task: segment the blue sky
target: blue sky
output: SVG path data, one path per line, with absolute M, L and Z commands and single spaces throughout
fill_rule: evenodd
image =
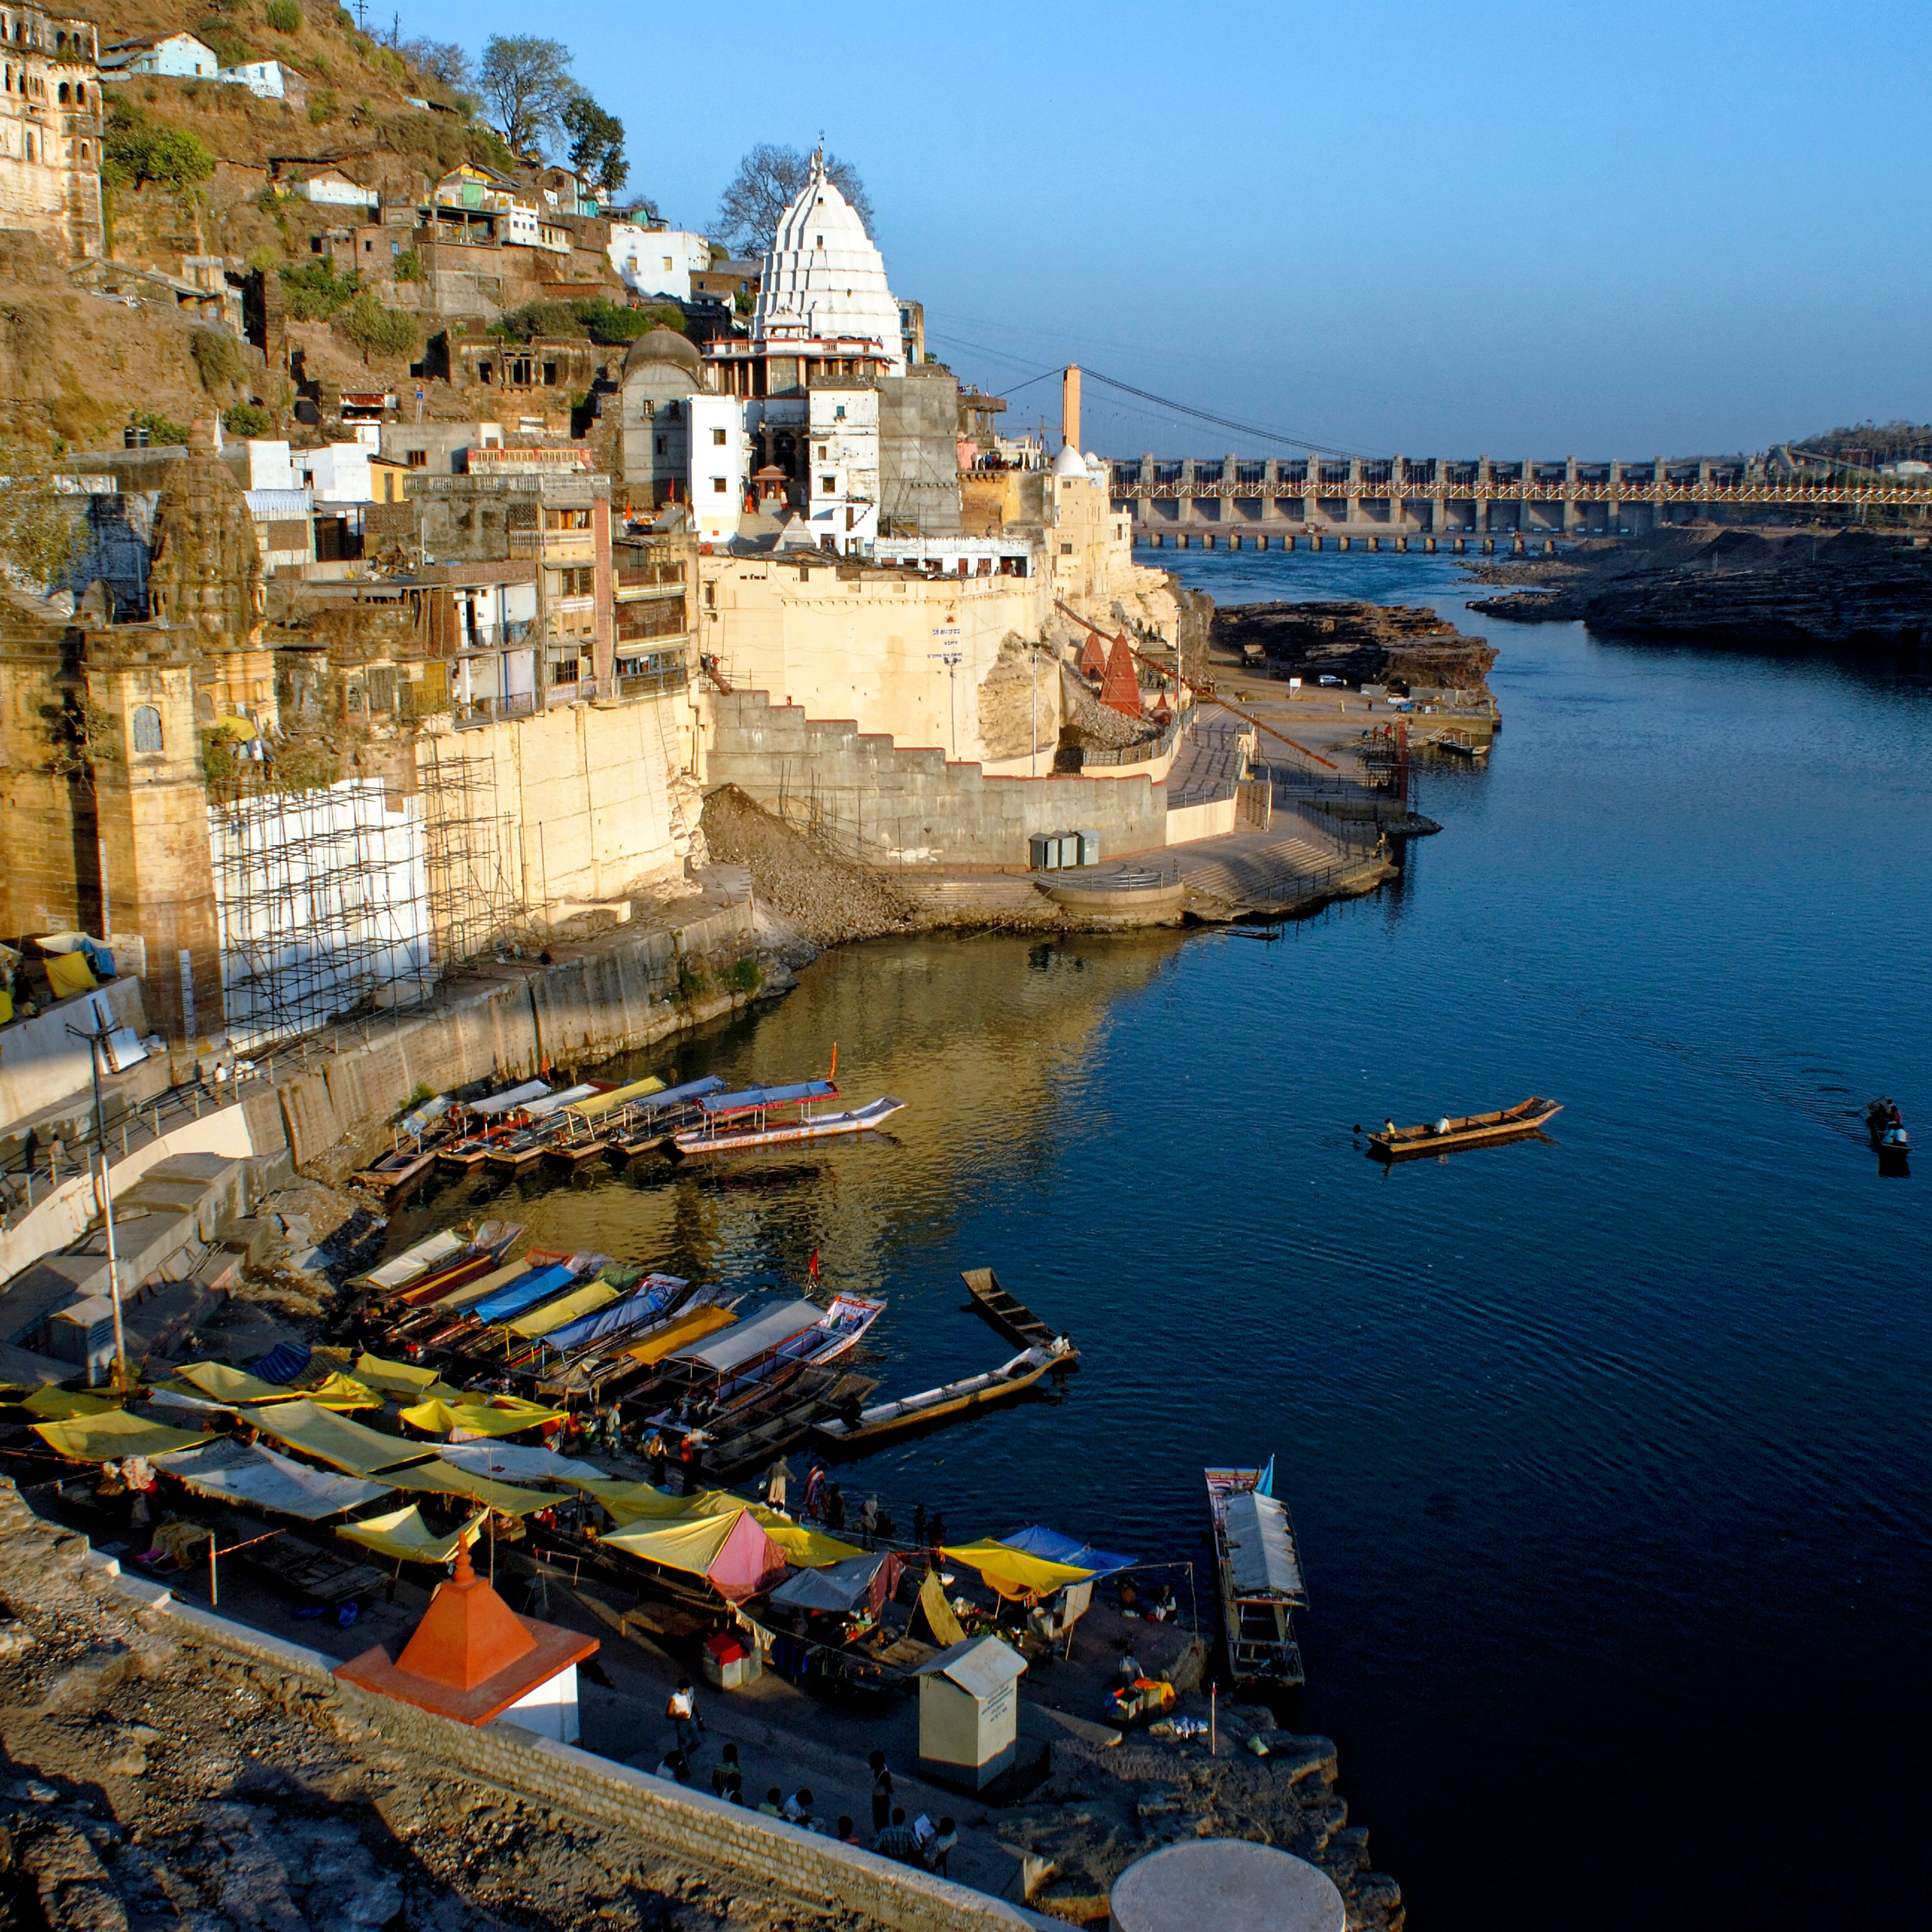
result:
M 866 178 L 895 292 L 926 302 L 932 351 L 989 389 L 1070 361 L 1275 434 L 1237 435 L 1144 409 L 1114 410 L 1090 385 L 1085 441 L 1112 454 L 1264 454 L 1312 441 L 1366 453 L 1643 458 L 1743 450 L 1864 417 L 1932 417 L 1932 4 L 1706 4 L 926 5 L 830 16 L 778 8 L 626 10 L 550 0 L 539 27 L 574 50 L 578 75 L 628 126 L 632 181 L 679 224 L 704 228 L 742 153 L 758 140 L 830 145 Z M 527 8 L 439 1 L 403 16 L 403 32 L 465 42 L 532 28 Z M 1058 415 L 1057 384 L 1041 382 L 1015 394 L 1010 421 Z

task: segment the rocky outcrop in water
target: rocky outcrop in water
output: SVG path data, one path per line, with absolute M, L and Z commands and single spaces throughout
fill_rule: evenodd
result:
M 1272 669 L 1312 680 L 1327 674 L 1351 685 L 1381 682 L 1408 689 L 1457 690 L 1480 694 L 1497 652 L 1482 640 L 1463 635 L 1432 610 L 1414 607 L 1384 607 L 1366 602 L 1272 603 L 1225 607 L 1214 611 L 1212 640 L 1216 650 L 1238 654 L 1257 646 Z
M 1932 644 L 1932 549 L 1854 530 L 1832 535 L 1702 526 L 1665 531 L 1631 544 L 1591 547 L 1560 565 L 1538 566 L 1532 580 L 1550 586 L 1476 602 L 1471 608 L 1517 622 L 1579 621 L 1606 634 L 1670 634 L 1728 643 L 1896 650 Z

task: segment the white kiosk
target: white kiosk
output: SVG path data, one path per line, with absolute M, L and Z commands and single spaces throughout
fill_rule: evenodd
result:
M 1016 1755 L 1018 1702 L 1017 1679 L 1028 1669 L 1024 1658 L 998 1638 L 963 1639 L 920 1665 L 920 1751 L 921 1762 L 944 1781 L 980 1790 L 1010 1767 Z

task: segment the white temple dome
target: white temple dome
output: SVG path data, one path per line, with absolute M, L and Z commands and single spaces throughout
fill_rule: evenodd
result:
M 772 247 L 766 255 L 751 332 L 754 342 L 766 344 L 794 340 L 856 338 L 877 344 L 892 375 L 904 373 L 898 303 L 889 289 L 882 255 L 866 233 L 862 220 L 824 170 L 822 152 L 814 155 L 811 176 L 778 222 Z
M 1087 478 L 1090 473 L 1088 460 L 1071 442 L 1065 445 L 1054 460 L 1051 472 L 1057 478 Z

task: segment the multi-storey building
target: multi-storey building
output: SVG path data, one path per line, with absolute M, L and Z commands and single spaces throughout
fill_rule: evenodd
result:
M 102 253 L 102 214 L 99 170 L 102 114 L 97 32 L 92 22 L 26 8 L 0 7 L 0 68 L 4 68 L 4 88 L 0 89 L 0 225 L 28 230 L 74 259 L 87 259 Z

